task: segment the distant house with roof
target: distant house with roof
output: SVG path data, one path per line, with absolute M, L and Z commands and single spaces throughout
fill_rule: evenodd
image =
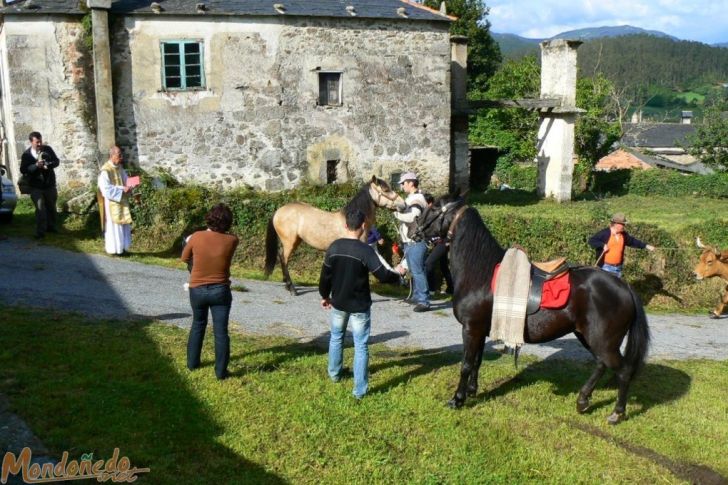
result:
M 628 149 L 619 148 L 599 160 L 595 166 L 595 170 L 604 171 L 623 170 L 628 169 L 633 170 L 635 169 L 640 170 L 651 169 L 654 165 L 645 160 L 646 156 Z
M 324 183 L 366 179 L 373 174 L 387 178 L 404 169 L 420 172 L 429 188 L 447 188 L 454 167 L 463 167 L 454 161 L 451 97 L 451 66 L 455 49 L 448 31 L 453 18 L 413 2 L 398 0 L 197 0 L 2 0 L 0 11 L 0 118 L 5 130 L 5 157 L 15 175 L 30 131 L 39 130 L 63 160 L 59 181 L 67 186 L 84 185 L 93 180 L 110 144 L 117 143 L 124 149 L 128 160 L 149 171 L 165 169 L 179 180 L 229 187 L 244 186 L 275 190 L 293 187 L 304 181 Z
M 712 173 L 711 169 L 705 166 L 693 156 L 687 153 L 684 147 L 688 144 L 688 136 L 694 133 L 696 128 L 693 124 L 684 123 L 627 123 L 623 124 L 624 134 L 619 144 L 619 148 L 601 159 L 594 167 L 598 170 L 611 170 L 628 168 L 632 169 L 667 168 L 687 173 Z

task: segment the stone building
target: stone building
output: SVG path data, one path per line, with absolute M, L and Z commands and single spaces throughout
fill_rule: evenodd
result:
M 468 177 L 465 151 L 457 142 L 464 134 L 453 133 L 451 79 L 463 80 L 459 88 L 464 94 L 464 77 L 454 72 L 465 63 L 462 39 L 449 39 L 450 16 L 405 0 L 283 0 L 279 3 L 256 0 L 160 0 L 154 3 L 146 0 L 3 0 L 0 36 L 0 115 L 6 140 L 3 156 L 15 176 L 30 131 L 40 131 L 63 160 L 58 179 L 65 186 L 82 186 L 95 179 L 98 165 L 113 142 L 123 146 L 128 160 L 148 171 L 166 170 L 179 180 L 228 187 L 245 185 L 266 190 L 291 188 L 306 180 L 319 184 L 364 179 L 374 174 L 387 179 L 406 169 L 420 172 L 427 187 L 437 190 Z

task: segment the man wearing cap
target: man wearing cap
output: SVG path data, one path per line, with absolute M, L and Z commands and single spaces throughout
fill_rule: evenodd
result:
M 407 195 L 405 202 L 406 206 L 393 215 L 400 223 L 398 231 L 404 247 L 404 253 L 408 268 L 410 270 L 413 284 L 413 293 L 412 300 L 408 302 L 415 304 L 414 312 L 422 312 L 430 310 L 429 293 L 425 268 L 425 263 L 427 251 L 427 246 L 425 240 L 415 240 L 415 234 L 417 227 L 417 219 L 424 211 L 427 205 L 424 195 L 420 192 L 417 175 L 412 172 L 405 172 L 400 177 L 399 184 Z
M 611 219 L 609 227 L 595 234 L 588 240 L 588 244 L 596 250 L 597 264 L 603 270 L 616 275 L 621 278 L 622 272 L 624 253 L 624 249 L 626 246 L 654 251 L 654 246 L 645 243 L 631 236 L 625 231 L 625 227 L 627 220 L 623 213 L 615 213 Z

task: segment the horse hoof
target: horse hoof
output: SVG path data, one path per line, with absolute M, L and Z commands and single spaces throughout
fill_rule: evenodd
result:
M 587 398 L 587 400 L 577 400 L 577 412 L 580 414 L 584 414 L 590 407 L 590 402 Z
M 626 414 L 625 413 L 621 413 L 613 412 L 607 419 L 607 423 L 611 425 L 615 425 L 619 423 L 628 419 Z
M 715 313 L 711 311 L 710 313 L 709 311 L 709 318 L 712 319 L 718 319 L 721 317 Z
M 447 405 L 452 409 L 457 409 L 462 407 L 464 402 L 456 399 L 452 399 L 448 401 Z

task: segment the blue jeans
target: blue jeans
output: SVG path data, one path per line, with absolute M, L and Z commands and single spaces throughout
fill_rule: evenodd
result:
M 429 306 L 430 304 L 427 278 L 425 268 L 425 263 L 427 252 L 427 246 L 425 242 L 404 243 L 404 252 L 407 263 L 413 282 L 413 298 L 417 303 Z
M 622 278 L 622 269 L 623 265 L 613 265 L 604 263 L 602 267 L 602 270 L 614 274 L 620 278 Z
M 358 399 L 363 397 L 368 389 L 368 343 L 371 325 L 370 310 L 359 313 L 350 313 L 332 308 L 330 312 L 330 326 L 331 330 L 329 346 L 328 365 L 328 372 L 331 379 L 336 382 L 340 381 L 343 364 L 343 346 L 348 322 L 350 323 L 354 342 L 354 357 L 353 366 L 354 382 L 353 395 Z
M 190 370 L 195 369 L 200 366 L 200 356 L 205 332 L 208 321 L 208 312 L 212 313 L 214 338 L 215 342 L 215 373 L 219 380 L 227 377 L 227 368 L 230 356 L 230 341 L 228 333 L 228 326 L 232 297 L 230 286 L 225 284 L 210 284 L 188 289 L 193 313 L 193 319 L 188 340 L 187 353 L 187 365 Z

